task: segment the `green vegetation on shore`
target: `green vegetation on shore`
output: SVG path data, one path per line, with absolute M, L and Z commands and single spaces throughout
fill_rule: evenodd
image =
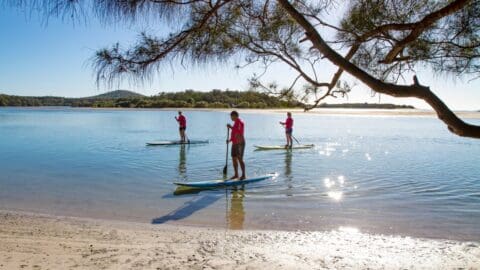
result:
M 229 91 L 214 90 L 207 92 L 188 90 L 181 92 L 160 93 L 156 95 L 148 97 L 131 91 L 123 90 L 117 90 L 95 96 L 80 98 L 69 98 L 49 96 L 40 97 L 26 96 L 17 96 L 0 94 L 0 106 L 59 106 L 82 107 L 107 108 L 252 108 L 256 109 L 277 108 L 297 108 L 304 107 L 303 103 L 296 101 L 289 101 L 263 93 L 251 91 Z M 367 109 L 414 109 L 414 106 L 406 105 L 367 103 L 352 103 L 332 104 L 322 103 L 317 108 L 344 108 Z
M 15 96 L 0 94 L 0 106 L 60 106 L 83 107 L 110 108 L 215 108 L 291 108 L 304 106 L 301 102 L 284 100 L 274 96 L 263 93 L 251 91 L 229 91 L 214 90 L 207 92 L 188 90 L 182 92 L 160 93 L 158 95 L 147 97 L 134 92 L 122 90 L 118 90 L 92 97 L 78 98 L 50 97 L 51 96 L 41 97 Z
M 85 99 L 111 99 L 130 98 L 142 98 L 147 96 L 132 91 L 126 90 L 116 90 L 94 96 L 82 98 Z

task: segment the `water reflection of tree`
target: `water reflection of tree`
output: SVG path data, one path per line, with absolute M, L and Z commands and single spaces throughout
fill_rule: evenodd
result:
M 186 175 L 187 170 L 186 161 L 186 145 L 180 145 L 179 162 L 178 169 L 179 175 L 181 179 L 186 180 L 187 176 Z
M 227 215 L 227 220 L 228 228 L 236 230 L 243 229 L 243 227 L 245 216 L 245 212 L 244 208 L 243 201 L 245 195 L 245 191 L 243 186 L 239 188 L 234 187 L 231 191 L 230 208 Z M 227 202 L 228 204 L 228 197 Z
M 287 191 L 286 192 L 287 196 L 291 196 L 293 195 L 292 190 L 293 192 L 293 179 L 291 166 L 292 160 L 292 152 L 291 150 L 287 150 L 285 153 L 285 172 L 284 174 L 286 178 L 287 187 Z

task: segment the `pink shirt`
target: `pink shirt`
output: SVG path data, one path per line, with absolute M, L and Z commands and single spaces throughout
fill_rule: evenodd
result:
M 286 129 L 292 129 L 293 127 L 293 118 L 290 117 L 286 119 L 285 126 Z
M 232 144 L 238 144 L 244 142 L 244 125 L 243 121 L 239 118 L 237 118 L 234 123 L 232 129 L 230 142 L 231 140 Z
M 180 127 L 184 128 L 185 126 L 186 128 L 186 117 L 182 115 L 180 115 L 177 119 L 178 122 Z

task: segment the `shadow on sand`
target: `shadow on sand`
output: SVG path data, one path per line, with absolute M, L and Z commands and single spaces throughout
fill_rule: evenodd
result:
M 219 200 L 223 196 L 216 196 L 206 195 L 192 200 L 187 202 L 179 208 L 171 212 L 164 216 L 157 218 L 153 219 L 151 223 L 154 224 L 161 224 L 165 223 L 169 221 L 177 221 L 188 217 L 200 210 L 207 207 L 212 204 Z

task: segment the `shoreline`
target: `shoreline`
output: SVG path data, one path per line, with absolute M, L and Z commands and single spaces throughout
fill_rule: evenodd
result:
M 58 216 L 12 211 L 0 210 L 0 269 L 55 269 L 60 267 L 66 269 L 268 269 L 357 269 L 361 268 L 380 269 L 405 268 L 446 269 L 459 268 L 476 269 L 480 268 L 480 243 L 369 234 L 356 232 L 347 228 L 343 230 L 319 232 L 305 231 L 269 231 L 247 230 L 243 231 L 184 226 L 140 224 L 127 222 Z
M 306 112 L 301 108 L 280 108 L 258 109 L 213 108 L 125 108 L 111 107 L 107 108 L 85 107 L 43 106 L 34 107 L 32 106 L 19 106 L 15 107 L 0 107 L 0 108 L 6 108 L 15 109 L 15 108 L 36 110 L 35 109 L 53 110 L 67 109 L 83 111 L 81 110 L 106 111 L 176 111 L 180 110 L 188 112 L 229 112 L 232 110 L 237 110 L 242 113 L 273 114 L 282 114 L 288 112 L 292 112 L 301 115 L 345 116 L 353 116 L 406 117 L 420 117 L 437 118 L 436 112 L 432 110 L 422 109 L 382 109 L 360 108 L 318 108 Z M 453 111 L 458 117 L 466 119 L 480 119 L 480 111 Z

